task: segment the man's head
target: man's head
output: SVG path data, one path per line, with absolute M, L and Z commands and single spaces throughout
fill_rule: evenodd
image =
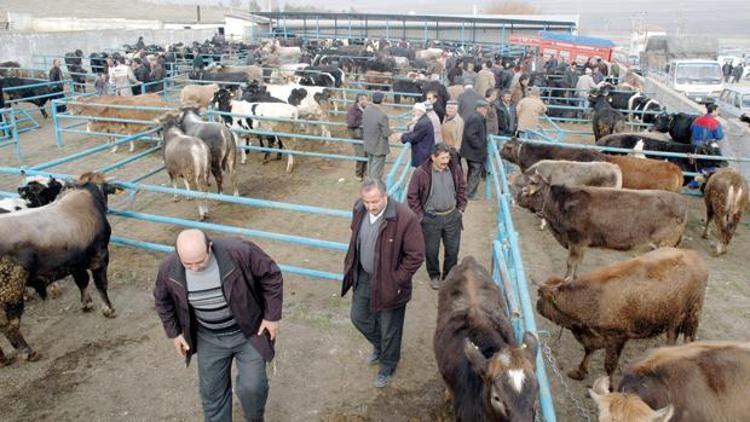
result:
M 454 117 L 457 113 L 458 109 L 458 105 L 456 101 L 452 100 L 451 100 L 447 102 L 446 109 L 446 115 L 450 117 Z
M 372 94 L 373 103 L 376 104 L 381 104 L 384 98 L 384 94 L 381 92 L 376 92 Z
M 384 210 L 387 204 L 387 191 L 384 183 L 379 179 L 368 178 L 367 178 L 362 182 L 360 193 L 363 204 L 368 211 L 373 215 L 378 215 Z
M 53 66 L 56 67 L 60 67 L 62 61 L 60 60 L 62 59 L 54 59 L 53 62 Z
M 415 103 L 412 110 L 413 118 L 418 119 L 423 116 L 426 112 L 426 108 L 424 103 Z
M 592 73 L 592 72 L 591 68 L 586 68 L 584 72 L 587 75 L 591 75 Z
M 211 243 L 202 231 L 195 229 L 189 229 L 181 232 L 178 236 L 176 242 L 176 250 L 180 260 L 185 269 L 192 272 L 200 272 L 208 265 L 210 258 Z
M 490 88 L 486 90 L 485 95 L 485 100 L 489 103 L 494 103 L 494 102 L 497 98 L 497 92 L 494 88 Z
M 506 89 L 501 92 L 501 97 L 500 95 L 501 100 L 505 103 L 510 103 L 512 98 L 512 96 L 509 90 Z
M 706 106 L 707 114 L 713 115 L 714 116 L 718 116 L 719 112 L 718 106 L 714 103 L 707 103 Z
M 434 104 L 437 100 L 438 96 L 436 91 L 432 90 L 431 90 L 427 93 L 426 98 L 427 102 L 429 102 L 432 104 Z
M 528 91 L 528 95 L 534 97 L 538 97 L 542 94 L 541 93 L 538 87 L 534 86 L 535 87 L 530 87 Z
M 475 110 L 484 116 L 486 116 L 488 104 L 485 100 L 480 100 L 476 102 Z
M 363 108 L 364 108 L 368 105 L 369 101 L 369 99 L 367 95 L 365 94 L 358 94 L 357 97 L 357 103 Z
M 492 63 L 493 62 L 489 60 L 485 62 L 485 68 L 487 69 L 491 69 L 493 65 Z
M 434 145 L 432 149 L 432 160 L 433 168 L 439 171 L 443 171 L 447 168 L 450 161 L 451 155 L 451 151 L 450 146 L 446 144 L 441 142 Z

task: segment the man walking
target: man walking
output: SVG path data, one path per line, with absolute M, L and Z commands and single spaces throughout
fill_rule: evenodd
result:
M 479 100 L 475 106 L 475 110 L 468 117 L 465 122 L 461 147 L 459 152 L 460 156 L 466 160 L 468 169 L 467 174 L 467 194 L 469 200 L 478 200 L 477 192 L 484 163 L 487 157 L 487 134 L 485 117 L 487 113 L 488 104 L 483 100 Z
M 362 124 L 364 111 L 367 106 L 369 101 L 367 95 L 358 93 L 356 102 L 350 107 L 347 113 L 346 122 L 350 137 L 356 140 L 363 140 L 363 129 Z M 357 161 L 355 165 L 355 177 L 357 180 L 362 181 L 365 175 L 367 162 L 363 161 Z M 366 157 L 364 151 L 364 146 L 360 144 L 352 144 L 354 149 L 354 155 L 357 157 Z
M 364 150 L 368 158 L 367 167 L 369 177 L 380 180 L 383 178 L 386 157 L 389 153 L 389 148 L 388 139 L 392 132 L 389 126 L 389 120 L 387 115 L 382 109 L 380 105 L 385 95 L 381 92 L 375 92 L 372 97 L 373 103 L 367 106 L 363 112 L 362 119 Z
M 189 363 L 192 355 L 197 353 L 200 392 L 205 422 L 232 422 L 232 389 L 236 392 L 247 421 L 262 422 L 269 389 L 265 365 L 274 357 L 274 345 L 282 310 L 282 274 L 273 259 L 252 242 L 235 239 L 218 239 L 211 241 L 202 231 L 191 229 L 179 233 L 176 243 L 176 251 L 165 258 L 160 265 L 154 290 L 155 306 L 167 335 L 173 341 L 178 353 Z M 231 380 L 231 368 L 233 359 L 237 366 L 237 377 L 233 387 Z
M 342 297 L 353 288 L 351 315 L 353 324 L 373 346 L 373 352 L 366 358 L 369 364 L 380 366 L 375 382 L 375 387 L 382 388 L 389 384 L 399 363 L 406 304 L 411 300 L 412 278 L 424 260 L 424 241 L 417 216 L 405 205 L 388 196 L 383 182 L 378 179 L 366 178 L 360 190 L 361 197 L 353 206 L 352 233 L 344 264 L 344 276 L 342 286 Z
M 462 216 L 467 204 L 466 186 L 459 159 L 451 154 L 451 147 L 444 143 L 438 143 L 433 148 L 431 157 L 415 171 L 410 182 L 408 192 L 408 205 L 421 221 L 421 225 L 425 246 L 427 272 L 430 278 L 430 286 L 434 289 L 438 289 L 442 281 L 456 264 L 459 252 L 462 224 Z M 441 239 L 444 247 L 444 257 L 443 270 L 441 275 L 438 257 Z

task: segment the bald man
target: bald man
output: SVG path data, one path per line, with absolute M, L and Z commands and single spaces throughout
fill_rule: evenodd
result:
M 192 355 L 197 353 L 200 391 L 205 421 L 220 422 L 232 422 L 232 393 L 231 368 L 233 360 L 237 366 L 237 376 L 234 387 L 247 421 L 262 421 L 269 389 L 265 365 L 274 357 L 274 341 L 278 332 L 282 308 L 283 281 L 281 272 L 274 260 L 252 242 L 236 239 L 210 239 L 200 230 L 185 230 L 178 235 L 175 251 L 164 259 L 160 266 L 154 291 L 155 305 L 167 335 L 173 342 L 178 354 L 189 364 Z

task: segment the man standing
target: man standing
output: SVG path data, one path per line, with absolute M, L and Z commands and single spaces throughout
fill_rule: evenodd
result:
M 351 318 L 354 325 L 374 347 L 367 359 L 368 364 L 379 364 L 380 368 L 375 381 L 375 387 L 382 388 L 391 383 L 393 374 L 399 363 L 406 304 L 411 300 L 412 278 L 424 260 L 424 241 L 417 216 L 405 205 L 388 196 L 383 182 L 378 179 L 366 178 L 359 193 L 361 197 L 354 205 L 351 228 L 352 233 L 344 264 L 344 276 L 342 286 L 342 297 L 353 287 Z
M 467 204 L 465 183 L 459 159 L 451 155 L 451 147 L 444 143 L 438 143 L 434 147 L 430 158 L 414 172 L 408 188 L 408 205 L 421 221 L 421 226 L 425 244 L 427 272 L 430 278 L 430 286 L 434 289 L 438 289 L 441 282 L 456 264 L 459 251 L 462 225 L 462 216 Z M 441 239 L 444 247 L 444 262 L 441 276 L 439 263 L 439 252 Z
M 722 71 L 724 78 L 724 82 L 728 83 L 732 74 L 733 66 L 732 68 L 731 60 L 725 60 L 724 64 L 722 66 Z
M 468 117 L 474 110 L 475 106 L 478 101 L 483 100 L 483 94 L 485 93 L 480 94 L 474 89 L 472 85 L 466 84 L 463 92 L 459 95 L 457 99 L 458 105 L 458 111 L 462 118 L 466 121 Z
M 235 239 L 218 239 L 211 241 L 202 231 L 191 229 L 179 233 L 176 243 L 176 251 L 165 258 L 160 265 L 154 290 L 155 306 L 167 335 L 188 365 L 193 354 L 197 353 L 200 391 L 205 421 L 232 422 L 232 389 L 236 392 L 247 421 L 263 421 L 269 387 L 266 372 L 266 364 L 274 357 L 274 345 L 282 310 L 283 281 L 281 271 L 271 257 L 252 242 Z M 231 381 L 231 368 L 233 359 L 237 366 L 237 377 L 233 387 Z
M 574 61 L 566 70 L 564 74 L 564 80 L 568 86 L 568 87 L 573 88 L 577 87 L 579 76 L 578 77 L 577 67 Z
M 63 78 L 63 74 L 61 68 L 61 59 L 53 59 L 53 66 L 49 72 L 49 82 L 61 82 L 58 84 L 50 85 L 50 92 L 58 92 L 59 94 L 49 97 L 52 99 L 64 98 L 64 90 L 62 82 Z M 57 112 L 65 112 L 67 107 L 63 104 L 57 107 Z M 2 95 L 1 91 L 0 95 Z
M 432 124 L 433 128 L 434 139 L 434 143 L 438 143 L 443 142 L 442 137 L 441 122 L 439 117 L 434 110 L 434 105 L 429 101 L 424 102 L 424 103 L 427 116 Z
M 460 147 L 464 128 L 464 121 L 458 113 L 457 101 L 450 100 L 447 104 L 445 117 L 441 127 L 443 142 L 458 151 Z
M 478 71 L 476 86 L 476 90 L 479 94 L 484 95 L 490 89 L 495 88 L 495 76 L 490 69 L 491 69 L 492 65 L 491 61 L 487 61 L 483 66 L 482 70 Z
M 385 95 L 381 92 L 375 92 L 372 97 L 374 103 L 367 106 L 364 111 L 362 117 L 363 138 L 364 144 L 364 151 L 367 155 L 368 160 L 367 167 L 369 177 L 375 179 L 382 180 L 384 172 L 386 157 L 389 152 L 389 148 L 388 139 L 392 132 L 389 126 L 389 120 L 387 115 L 380 106 Z
M 487 158 L 487 134 L 485 118 L 487 111 L 488 104 L 483 100 L 479 100 L 475 106 L 475 111 L 471 113 L 465 122 L 463 137 L 459 154 L 467 161 L 467 194 L 469 200 L 477 200 L 477 192 L 484 163 Z
M 131 84 L 134 84 L 138 82 L 134 75 L 131 67 L 125 64 L 125 58 L 117 58 L 114 62 L 114 67 L 109 68 L 109 82 L 114 85 L 114 91 L 116 95 L 129 97 L 133 95 Z
M 486 122 L 486 126 L 488 135 L 497 135 L 499 131 L 498 112 L 495 106 L 495 103 L 497 99 L 497 91 L 493 88 L 486 90 L 485 96 L 485 100 L 488 105 L 488 109 L 487 113 L 485 117 Z
M 368 104 L 368 97 L 364 94 L 358 94 L 356 102 L 350 107 L 347 113 L 346 122 L 350 137 L 356 140 L 363 140 L 363 129 L 362 124 L 364 111 Z M 367 163 L 364 161 L 357 161 L 355 165 L 355 178 L 360 181 L 364 179 Z M 364 151 L 364 146 L 360 144 L 352 144 L 354 149 L 354 155 L 357 157 L 366 157 Z
M 496 106 L 498 114 L 498 131 L 501 136 L 514 136 L 517 129 L 517 117 L 516 106 L 511 101 L 511 95 L 508 90 L 504 90 L 501 94 L 500 99 L 496 102 Z
M 692 135 L 691 138 L 691 143 L 694 145 L 707 145 L 713 142 L 717 142 L 725 138 L 721 124 L 717 118 L 719 114 L 718 106 L 714 103 L 708 103 L 706 106 L 707 113 L 695 119 L 691 126 Z
M 578 111 L 579 116 L 583 116 L 588 114 L 588 107 L 587 109 L 589 92 L 596 87 L 596 83 L 594 81 L 592 77 L 592 73 L 591 69 L 586 67 L 583 75 L 579 78 L 577 83 L 575 87 L 576 89 L 576 94 L 578 98 L 578 107 L 582 109 Z
M 520 101 L 517 105 L 518 121 L 517 131 L 522 133 L 530 129 L 536 129 L 539 125 L 540 118 L 547 112 L 547 107 L 540 98 L 540 92 L 538 87 L 532 87 L 529 92 L 528 96 Z
M 406 133 L 398 133 L 395 140 L 405 144 L 410 142 L 411 146 L 411 167 L 419 167 L 428 157 L 435 142 L 433 125 L 426 113 L 426 108 L 424 103 L 415 103 L 413 107 L 413 121 L 415 123 L 411 131 Z

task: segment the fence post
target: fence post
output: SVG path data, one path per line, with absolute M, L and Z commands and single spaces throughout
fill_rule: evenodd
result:
M 58 148 L 63 148 L 63 144 L 62 133 L 60 126 L 60 122 L 58 116 L 58 110 L 57 103 L 61 100 L 55 99 L 51 101 L 51 105 L 52 119 L 54 127 L 55 141 Z
M 15 143 L 15 150 L 16 156 L 18 160 L 23 160 L 20 143 L 20 140 L 18 136 L 18 132 L 16 124 L 15 112 L 15 108 L 9 108 L 10 112 L 9 114 L 10 124 L 10 128 L 14 143 Z

